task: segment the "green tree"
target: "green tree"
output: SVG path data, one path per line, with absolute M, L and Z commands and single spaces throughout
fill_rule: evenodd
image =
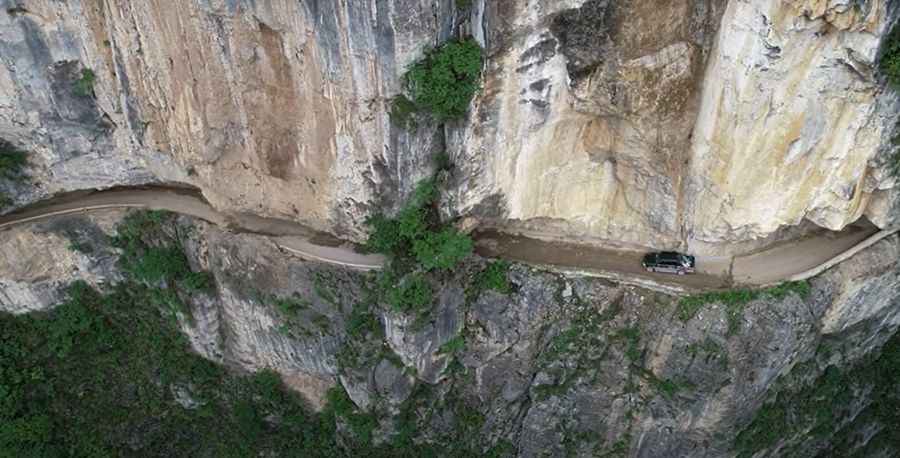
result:
M 471 39 L 463 41 L 455 41 L 447 43 L 428 53 L 423 60 L 415 64 L 406 76 L 416 105 L 428 110 L 440 121 L 455 119 L 465 115 L 473 97 L 479 88 L 479 78 L 482 66 L 482 50 L 476 41 Z

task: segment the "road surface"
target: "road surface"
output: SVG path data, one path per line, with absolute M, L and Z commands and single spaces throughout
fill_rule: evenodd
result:
M 272 236 L 276 244 L 284 250 L 305 259 L 320 261 L 361 270 L 379 269 L 384 263 L 384 257 L 379 255 L 367 255 L 359 253 L 349 244 L 291 221 L 260 217 L 255 215 L 226 215 L 215 210 L 195 191 L 157 188 L 137 189 L 115 190 L 90 193 L 74 193 L 54 199 L 49 203 L 32 206 L 22 211 L 0 217 L 0 230 L 10 227 L 56 216 L 79 213 L 87 211 L 116 208 L 138 208 L 156 210 L 165 210 L 195 217 L 236 232 L 246 232 Z
M 689 290 L 701 290 L 731 287 L 736 284 L 765 285 L 788 279 L 822 265 L 879 232 L 874 226 L 853 225 L 840 232 L 822 231 L 797 240 L 781 243 L 757 252 L 731 257 L 697 257 L 698 274 L 682 276 L 648 273 L 640 267 L 642 252 L 612 249 L 566 242 L 553 241 L 489 230 L 474 233 L 477 253 L 483 256 L 573 269 L 589 273 L 608 274 L 613 278 L 623 278 Z M 55 216 L 109 208 L 137 208 L 165 210 L 192 216 L 237 232 L 249 232 L 271 236 L 276 244 L 287 252 L 305 259 L 320 261 L 362 270 L 378 269 L 385 263 L 384 256 L 360 254 L 355 246 L 294 222 L 245 214 L 224 214 L 211 207 L 196 191 L 162 188 L 142 188 L 89 192 L 78 192 L 59 197 L 0 218 L 0 230 L 9 227 Z

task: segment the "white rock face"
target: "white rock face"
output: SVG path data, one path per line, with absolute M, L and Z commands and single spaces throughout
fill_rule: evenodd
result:
M 20 203 L 65 190 L 139 184 L 151 181 L 175 181 L 199 186 L 214 205 L 228 211 L 255 213 L 294 219 L 317 228 L 358 237 L 370 205 L 383 198 L 391 204 L 397 190 L 405 191 L 429 172 L 428 159 L 437 147 L 434 127 L 425 122 L 417 133 L 404 133 L 391 124 L 387 112 L 407 66 L 422 55 L 424 49 L 448 38 L 453 17 L 452 0 L 412 0 L 329 2 L 219 0 L 159 2 L 109 2 L 24 0 L 0 3 L 0 137 L 32 153 L 34 180 L 42 186 L 18 192 Z M 86 68 L 94 71 L 93 95 L 78 94 L 74 86 Z
M 547 2 L 523 2 L 507 8 L 495 8 L 486 29 L 508 27 L 493 44 L 485 84 L 468 129 L 453 139 L 463 170 L 453 202 L 460 214 L 473 213 L 488 224 L 555 237 L 662 246 L 699 241 L 714 244 L 760 239 L 806 220 L 836 231 L 863 216 L 883 227 L 895 223 L 897 212 L 896 182 L 883 166 L 890 149 L 888 141 L 897 118 L 898 99 L 875 75 L 876 54 L 892 20 L 885 1 L 855 2 L 757 0 L 729 2 L 724 10 L 712 2 L 596 2 L 572 2 L 565 7 L 582 7 L 560 30 L 553 30 L 556 19 L 534 22 L 532 18 L 554 12 Z M 578 40 L 579 20 L 599 29 L 592 48 Z M 501 14 L 511 14 L 517 19 L 500 22 Z
M 571 238 L 612 240 L 625 243 L 671 245 L 681 240 L 681 183 L 696 109 L 695 91 L 701 81 L 704 57 L 711 43 L 719 15 L 713 2 L 698 1 L 640 2 L 543 2 L 494 7 L 486 29 L 499 29 L 488 44 L 492 57 L 488 64 L 484 87 L 466 132 L 454 140 L 464 172 L 454 197 L 460 213 L 474 212 L 488 223 Z
M 560 238 L 655 247 L 703 246 L 714 252 L 734 243 L 761 239 L 806 221 L 835 230 L 865 215 L 879 226 L 894 224 L 900 211 L 900 191 L 885 166 L 900 102 L 875 75 L 876 56 L 896 11 L 888 11 L 889 0 L 534 0 L 474 1 L 465 25 L 450 0 L 259 1 L 243 0 L 107 2 L 37 0 L 4 1 L 0 14 L 0 137 L 32 152 L 34 186 L 19 186 L 13 192 L 19 205 L 65 190 L 174 181 L 200 187 L 211 203 L 222 210 L 288 218 L 348 238 L 363 239 L 365 217 L 381 208 L 394 209 L 418 180 L 431 174 L 433 154 L 447 147 L 456 166 L 444 210 L 453 216 L 473 216 L 484 224 Z M 453 37 L 458 24 L 486 46 L 485 82 L 468 119 L 441 128 L 424 119 L 411 131 L 390 122 L 390 99 L 401 91 L 403 73 L 427 48 Z M 73 92 L 74 85 L 88 67 L 95 72 L 94 97 Z
M 16 227 L 0 232 L 0 312 L 18 314 L 44 310 L 65 299 L 64 289 L 76 280 L 82 280 L 94 286 L 114 282 L 121 278 L 115 266 L 115 256 L 109 251 L 104 234 L 112 234 L 114 223 L 120 219 L 123 213 L 113 210 L 95 213 L 88 217 L 66 217 L 54 221 Z M 76 241 L 92 249 L 89 254 L 74 249 Z
M 874 76 L 876 52 L 889 24 L 887 1 L 864 2 L 864 7 L 853 6 L 859 2 L 758 0 L 750 2 L 730 2 L 722 21 L 722 28 L 705 77 L 701 106 L 694 131 L 689 178 L 689 210 L 684 220 L 694 238 L 706 241 L 723 241 L 766 236 L 784 225 L 795 225 L 805 218 L 835 231 L 864 215 L 882 226 L 896 219 L 886 212 L 891 208 L 871 203 L 895 183 L 875 164 L 897 119 L 897 97 L 886 93 Z

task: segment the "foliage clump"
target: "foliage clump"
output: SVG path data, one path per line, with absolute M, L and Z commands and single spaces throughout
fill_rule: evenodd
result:
M 96 79 L 96 75 L 93 70 L 86 68 L 81 70 L 81 77 L 74 81 L 73 91 L 77 96 L 86 97 L 93 96 L 94 92 L 94 83 Z
M 27 176 L 24 171 L 28 164 L 28 156 L 26 152 L 20 150 L 4 140 L 0 139 L 0 180 L 4 180 L 16 183 L 20 183 L 27 180 Z M 0 191 L 0 210 L 12 204 L 12 199 L 4 193 Z
M 486 267 L 477 274 L 474 280 L 474 288 L 476 292 L 489 290 L 493 290 L 503 294 L 509 294 L 514 290 L 508 278 L 508 274 L 510 263 L 506 261 L 494 261 L 489 263 Z
M 284 388 L 277 374 L 267 370 L 250 376 L 238 376 L 192 352 L 179 327 L 152 303 L 153 288 L 130 280 L 100 292 L 83 283 L 73 283 L 68 292 L 69 298 L 51 312 L 17 316 L 0 313 L 0 456 L 32 457 L 49 456 L 340 456 L 333 415 L 311 413 L 298 395 Z
M 189 308 L 179 297 L 179 291 L 187 293 L 198 292 L 209 293 L 214 290 L 214 278 L 209 272 L 198 272 L 192 271 L 183 250 L 178 233 L 167 232 L 166 228 L 178 227 L 172 224 L 174 215 L 163 211 L 140 211 L 128 215 L 117 227 L 117 234 L 112 240 L 113 245 L 121 250 L 119 264 L 132 280 L 142 283 L 154 289 L 153 296 L 157 303 L 168 306 L 174 311 L 181 311 L 190 319 Z
M 879 62 L 879 69 L 886 77 L 889 83 L 895 88 L 900 88 L 900 27 L 895 26 L 887 38 L 884 45 L 882 56 Z
M 472 99 L 479 87 L 479 78 L 482 66 L 482 49 L 474 39 L 446 43 L 430 52 L 410 69 L 406 76 L 412 95 L 412 99 L 416 106 L 429 111 L 440 121 L 456 119 L 465 116 Z
M 371 230 L 365 249 L 388 255 L 389 264 L 377 280 L 376 295 L 392 305 L 395 310 L 405 313 L 417 312 L 421 315 L 430 310 L 433 292 L 429 279 L 436 271 L 450 271 L 473 251 L 473 243 L 471 238 L 450 226 L 441 223 L 436 208 L 438 190 L 434 180 L 424 180 L 418 184 L 410 199 L 394 218 L 378 214 L 366 221 Z
M 751 422 L 742 429 L 735 439 L 734 448 L 738 457 L 750 457 L 783 441 L 788 441 L 782 450 L 788 455 L 800 454 L 796 446 L 807 447 L 811 441 L 826 446 L 830 456 L 869 456 L 886 455 L 893 456 L 900 452 L 900 412 L 900 396 L 896 388 L 897 375 L 900 371 L 900 333 L 895 333 L 880 351 L 868 355 L 852 367 L 841 368 L 830 365 L 813 381 L 803 381 L 804 377 L 794 377 L 793 371 L 789 377 L 801 379 L 779 384 L 785 388 L 770 398 L 755 414 Z M 863 448 L 859 448 L 858 433 L 862 430 L 876 431 Z M 822 353 L 824 345 L 818 350 Z
M 728 326 L 728 333 L 732 334 L 740 328 L 740 321 L 743 316 L 744 305 L 762 297 L 767 297 L 777 300 L 782 299 L 792 294 L 796 294 L 802 298 L 806 298 L 811 293 L 811 288 L 808 282 L 804 281 L 784 282 L 776 286 L 760 290 L 744 289 L 736 289 L 724 291 L 718 291 L 683 297 L 679 302 L 677 309 L 677 315 L 680 320 L 686 322 L 693 318 L 704 305 L 711 303 L 722 303 L 725 307 Z

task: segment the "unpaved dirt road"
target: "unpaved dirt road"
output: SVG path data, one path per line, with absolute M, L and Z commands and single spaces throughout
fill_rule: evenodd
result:
M 90 193 L 74 193 L 56 198 L 51 202 L 30 207 L 22 211 L 0 217 L 0 229 L 56 216 L 110 208 L 138 208 L 156 210 L 165 210 L 195 217 L 236 232 L 246 232 L 272 236 L 276 244 L 286 251 L 305 259 L 325 262 L 361 270 L 379 269 L 384 263 L 384 256 L 360 254 L 349 244 L 290 221 L 261 217 L 254 215 L 225 215 L 212 208 L 196 191 L 153 188 L 135 189 L 115 190 Z
M 876 233 L 878 229 L 871 226 L 853 225 L 840 232 L 822 231 L 798 240 L 781 243 L 754 253 L 732 257 L 698 257 L 697 262 L 698 274 L 681 276 L 647 273 L 640 266 L 641 252 L 605 248 L 558 241 L 551 241 L 488 230 L 475 232 L 476 251 L 483 256 L 537 264 L 579 269 L 586 272 L 610 273 L 620 278 L 631 278 L 651 283 L 695 290 L 725 288 L 735 284 L 762 285 L 780 281 L 823 264 Z M 0 217 L 0 230 L 9 227 L 55 216 L 109 208 L 137 208 L 165 210 L 192 216 L 237 232 L 249 232 L 270 236 L 285 251 L 305 259 L 320 261 L 362 270 L 378 269 L 386 262 L 383 256 L 357 253 L 355 246 L 290 221 L 240 214 L 223 214 L 211 207 L 196 191 L 149 187 L 145 188 L 73 193 Z

